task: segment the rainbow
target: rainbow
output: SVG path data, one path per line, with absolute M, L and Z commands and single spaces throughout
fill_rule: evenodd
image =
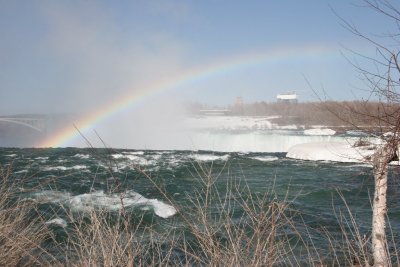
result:
M 236 71 L 248 67 L 255 66 L 259 64 L 277 64 L 284 61 L 294 61 L 314 59 L 338 54 L 338 50 L 337 46 L 319 45 L 307 45 L 309 46 L 287 47 L 281 47 L 265 51 L 241 55 L 235 57 L 227 60 L 219 60 L 218 62 L 197 68 L 187 70 L 174 77 L 167 79 L 161 80 L 147 86 L 140 88 L 142 90 L 133 91 L 121 96 L 108 104 L 74 122 L 75 128 L 72 124 L 65 127 L 39 145 L 39 147 L 64 147 L 69 145 L 71 141 L 80 136 L 79 132 L 85 133 L 92 129 L 96 129 L 97 125 L 134 106 L 145 102 L 150 98 L 183 85 L 190 84 L 200 81 L 210 79 L 219 75 Z

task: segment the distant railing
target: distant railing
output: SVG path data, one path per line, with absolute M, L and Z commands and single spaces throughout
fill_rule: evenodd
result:
M 199 110 L 199 113 L 203 115 L 229 115 L 233 112 L 231 110 L 227 109 L 209 109 L 205 110 Z
M 46 128 L 46 119 L 44 118 L 38 118 L 20 117 L 0 117 L 0 122 L 5 122 L 12 123 L 28 127 L 35 130 L 39 132 L 44 132 Z

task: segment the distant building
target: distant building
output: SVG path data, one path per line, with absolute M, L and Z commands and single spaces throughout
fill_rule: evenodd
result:
M 235 105 L 237 107 L 243 107 L 244 101 L 243 103 L 243 98 L 240 96 L 236 98 Z
M 239 95 L 236 99 L 236 100 L 233 107 L 233 113 L 236 115 L 243 115 L 244 113 L 244 102 L 242 97 L 240 96 Z
M 296 93 L 297 92 L 285 92 L 287 93 L 278 94 L 277 97 L 277 102 L 282 103 L 297 103 L 298 101 L 298 97 Z

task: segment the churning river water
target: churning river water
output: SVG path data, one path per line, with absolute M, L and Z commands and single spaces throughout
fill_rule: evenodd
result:
M 369 234 L 371 224 L 371 211 L 370 198 L 373 193 L 373 178 L 371 174 L 371 168 L 364 164 L 304 161 L 286 158 L 284 153 L 225 153 L 205 151 L 173 151 L 67 148 L 36 149 L 0 148 L 0 162 L 3 167 L 12 165 L 12 179 L 24 179 L 20 200 L 31 199 L 40 203 L 39 210 L 49 223 L 53 222 L 67 228 L 71 221 L 60 209 L 50 208 L 61 204 L 68 211 L 84 213 L 94 208 L 100 208 L 115 212 L 121 208 L 119 192 L 124 192 L 124 206 L 132 216 L 144 216 L 144 222 L 158 222 L 159 227 L 169 228 L 172 221 L 177 220 L 176 210 L 164 196 L 167 196 L 179 205 L 191 206 L 186 197 L 193 195 L 202 183 L 202 175 L 211 174 L 215 179 L 215 185 L 222 193 L 227 189 L 227 182 L 233 180 L 247 183 L 250 192 L 257 194 L 273 191 L 278 200 L 287 200 L 293 210 L 297 210 L 300 214 L 298 220 L 310 227 L 307 235 L 314 237 L 318 248 L 318 242 L 324 243 L 319 236 L 320 229 L 328 229 L 331 233 L 340 232 L 337 215 L 341 211 L 346 214 L 345 204 L 338 192 L 342 193 L 362 233 Z M 388 207 L 391 226 L 395 236 L 400 232 L 400 208 L 398 200 L 400 196 L 395 176 L 396 167 L 391 167 Z

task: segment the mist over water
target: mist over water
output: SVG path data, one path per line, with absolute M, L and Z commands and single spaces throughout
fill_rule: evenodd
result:
M 158 103 L 151 105 L 146 105 L 115 117 L 97 125 L 96 132 L 90 130 L 83 134 L 93 146 L 98 147 L 108 146 L 115 148 L 145 149 L 156 150 L 202 150 L 228 152 L 287 152 L 289 148 L 297 144 L 313 142 L 335 142 L 346 141 L 348 137 L 341 135 L 323 135 L 319 134 L 311 135 L 305 134 L 305 130 L 296 126 L 282 127 L 273 124 L 268 117 L 232 116 L 221 116 L 185 115 L 182 107 L 176 104 L 171 106 L 172 102 L 168 102 L 163 105 Z M 83 146 L 83 136 L 76 135 L 67 145 L 72 146 Z
M 124 95 L 146 92 L 156 83 L 178 76 L 188 70 L 206 68 L 206 66 L 223 65 L 226 61 L 243 58 L 247 55 L 261 53 L 271 53 L 282 46 L 282 41 L 277 40 L 270 42 L 273 36 L 261 35 L 254 29 L 255 36 L 250 35 L 245 38 L 235 30 L 243 29 L 231 26 L 228 31 L 216 27 L 212 21 L 221 19 L 219 15 L 215 17 L 194 4 L 177 1 L 134 2 L 123 5 L 106 2 L 65 2 L 41 1 L 29 3 L 13 1 L 0 3 L 0 32 L 2 36 L 0 47 L 0 55 L 2 71 L 0 82 L 0 115 L 31 114 L 86 114 L 100 109 Z M 272 101 L 278 92 L 292 88 L 303 90 L 307 86 L 301 74 L 306 69 L 319 75 L 328 62 L 307 62 L 303 60 L 295 63 L 282 61 L 264 65 L 260 62 L 250 67 L 233 66 L 232 73 L 224 73 L 180 88 L 179 94 L 192 100 L 224 105 L 232 104 L 236 96 L 242 95 L 253 101 L 263 100 Z M 260 24 L 256 19 L 259 28 L 271 27 L 271 23 Z M 315 42 L 301 43 L 303 47 L 313 46 Z M 227 35 L 223 36 L 210 30 L 221 31 Z M 234 12 L 234 7 L 227 7 L 226 11 Z M 254 34 L 245 27 L 245 34 Z M 229 21 L 234 25 L 239 21 L 234 19 Z M 259 41 L 260 36 L 265 36 L 267 40 Z M 329 69 L 325 72 L 332 76 L 333 71 Z M 265 13 L 261 12 L 258 16 L 265 17 Z M 250 4 L 245 8 L 256 8 Z
M 159 97 L 152 100 L 111 117 L 93 127 L 105 142 L 112 147 L 125 148 L 134 148 L 163 149 L 178 149 L 185 141 L 185 135 L 184 122 L 186 117 L 183 106 L 179 101 L 170 97 Z M 98 145 L 98 137 L 89 131 L 89 140 Z
M 169 34 L 158 32 L 143 32 L 139 29 L 129 28 L 129 34 L 123 33 L 115 13 L 108 11 L 99 3 L 65 3 L 48 1 L 27 5 L 23 8 L 17 3 L 3 3 L 10 14 L 17 12 L 26 19 L 16 24 L 13 34 L 6 34 L 4 40 L 11 48 L 8 57 L 12 64 L 5 70 L 5 76 L 0 82 L 1 87 L 0 98 L 5 99 L 0 107 L 0 115 L 29 114 L 83 114 L 101 109 L 122 95 L 145 92 L 149 86 L 156 82 L 178 74 L 183 70 L 183 54 L 185 50 L 180 41 Z M 25 32 L 25 27 L 30 27 L 31 23 L 38 27 L 35 32 Z M 16 40 L 15 33 L 23 39 Z M 21 73 L 24 74 L 21 82 Z
M 345 79 L 334 79 L 333 74 L 344 76 L 340 67 L 336 72 L 327 67 L 336 51 L 320 40 L 302 42 L 298 45 L 283 45 L 286 41 L 277 40 L 271 42 L 272 35 L 261 42 L 259 33 L 254 36 L 247 29 L 240 35 L 234 26 L 222 31 L 226 36 L 209 30 L 221 30 L 213 24 L 222 18 L 218 15 L 206 12 L 195 4 L 171 1 L 167 4 L 163 1 L 130 3 L 125 6 L 103 2 L 36 2 L 23 5 L 19 1 L 0 4 L 0 28 L 3 38 L 0 47 L 0 62 L 6 62 L 0 80 L 0 115 L 31 114 L 41 114 L 48 122 L 47 128 L 41 133 L 18 129 L 6 135 L 16 140 L 0 140 L 0 146 L 39 146 L 67 129 L 76 127 L 83 132 L 84 138 L 76 131 L 75 137 L 60 141 L 53 146 L 87 146 L 84 136 L 95 147 L 109 146 L 121 148 L 238 151 L 285 151 L 293 144 L 310 141 L 325 141 L 330 137 L 305 137 L 293 131 L 279 132 L 274 129 L 259 129 L 256 123 L 252 122 L 238 128 L 221 128 L 218 121 L 211 119 L 206 127 L 197 127 L 204 121 L 189 119 L 182 105 L 187 100 L 204 102 L 223 106 L 233 104 L 236 96 L 243 96 L 246 101 L 275 101 L 275 96 L 283 90 L 295 89 L 304 92 L 308 89 L 301 74 L 305 71 L 323 77 L 329 74 L 330 80 L 341 81 Z M 137 102 L 133 100 L 130 106 L 122 110 L 114 110 L 116 114 L 108 117 L 104 110 L 121 99 L 146 94 L 150 96 Z M 211 72 L 191 82 L 180 84 L 190 72 L 198 73 L 218 67 L 230 69 L 215 75 Z M 324 58 L 307 60 L 309 47 L 319 47 L 332 54 Z M 79 124 L 89 114 L 99 114 L 107 119 Z M 298 47 L 299 60 L 294 63 L 283 47 L 290 51 Z M 253 58 L 257 55 L 271 55 L 273 61 L 257 62 Z M 265 18 L 265 13 L 252 10 L 256 17 Z M 240 64 L 250 58 L 254 60 L 254 64 Z M 234 7 L 229 5 L 225 11 L 235 12 Z M 20 136 L 15 135 L 18 131 L 27 133 Z M 266 22 L 262 29 L 272 24 Z M 238 23 L 236 18 L 229 23 Z M 15 17 L 24 18 L 16 22 Z
M 182 99 L 170 93 L 152 97 L 148 100 L 143 102 L 138 101 L 127 108 L 116 109 L 111 112 L 97 111 L 92 120 L 85 120 L 91 113 L 80 113 L 55 115 L 47 115 L 43 117 L 46 122 L 46 128 L 41 134 L 26 127 L 21 126 L 0 143 L 1 146 L 32 147 L 100 147 L 160 150 L 202 150 L 228 152 L 286 152 L 294 145 L 313 142 L 334 142 L 347 141 L 348 137 L 342 134 L 338 135 L 333 131 L 326 136 L 318 127 L 307 131 L 302 125 L 288 125 L 280 126 L 272 122 L 274 117 L 262 116 L 230 116 L 195 114 L 188 114 L 187 110 Z

